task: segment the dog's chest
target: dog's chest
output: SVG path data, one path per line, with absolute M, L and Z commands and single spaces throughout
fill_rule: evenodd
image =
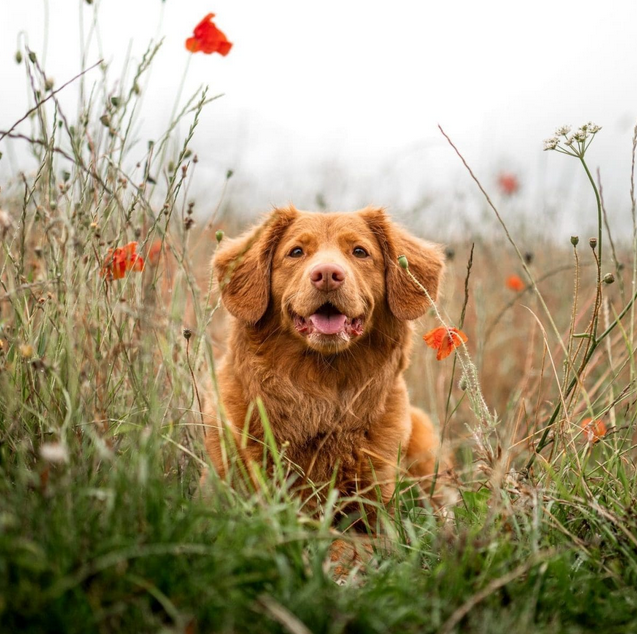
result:
M 291 384 L 282 392 L 278 383 L 276 393 L 268 393 L 267 382 L 263 387 L 261 396 L 272 423 L 273 431 L 279 442 L 306 445 L 315 441 L 324 442 L 324 438 L 362 438 L 367 433 L 384 410 L 384 403 L 378 392 L 369 395 L 367 390 L 356 392 L 352 389 L 326 385 L 322 386 L 320 390 L 309 389 Z

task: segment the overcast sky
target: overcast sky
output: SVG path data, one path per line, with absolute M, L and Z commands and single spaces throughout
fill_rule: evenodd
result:
M 129 49 L 137 62 L 151 40 L 165 37 L 144 96 L 144 117 L 137 135 L 144 141 L 158 136 L 166 127 L 190 57 L 182 101 L 202 83 L 224 96 L 208 106 L 192 146 L 201 159 L 195 191 L 202 198 L 216 201 L 227 168 L 236 171 L 230 185 L 251 211 L 291 200 L 310 208 L 319 192 L 334 209 L 369 202 L 407 208 L 424 198 L 445 201 L 458 192 L 473 191 L 470 181 L 436 127 L 442 124 L 488 187 L 494 187 L 496 174 L 503 170 L 517 173 L 523 185 L 524 202 L 517 205 L 529 211 L 548 205 L 555 195 L 564 206 L 563 231 L 572 230 L 586 185 L 573 159 L 542 151 L 542 142 L 560 124 L 593 121 L 604 127 L 590 150 L 591 167 L 600 165 L 611 212 L 619 219 L 627 219 L 632 128 L 637 122 L 637 2 L 625 0 L 604 3 L 582 0 L 518 2 L 494 0 L 429 1 L 327 0 L 316 2 L 293 0 L 95 0 L 91 6 L 78 0 L 1 0 L 0 7 L 0 129 L 5 129 L 24 113 L 28 101 L 23 67 L 14 63 L 21 32 L 59 86 L 80 70 L 80 7 L 84 18 L 84 36 L 97 12 L 99 37 L 93 37 L 86 57 L 89 64 L 103 57 L 110 66 L 109 79 L 115 84 Z M 188 54 L 183 41 L 208 11 L 235 46 L 227 57 Z M 19 153 L 0 163 L 0 176 L 21 161 Z

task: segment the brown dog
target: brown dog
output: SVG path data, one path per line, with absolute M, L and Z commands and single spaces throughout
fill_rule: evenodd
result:
M 336 473 L 335 485 L 342 495 L 362 493 L 374 498 L 378 489 L 385 504 L 392 496 L 399 460 L 417 479 L 432 475 L 439 439 L 429 419 L 421 410 L 411 407 L 402 373 L 407 367 L 412 335 L 411 321 L 423 315 L 429 306 L 428 298 L 399 266 L 397 256 L 406 255 L 412 273 L 435 299 L 443 267 L 442 251 L 435 245 L 416 239 L 390 221 L 382 209 L 369 208 L 353 213 L 307 213 L 291 208 L 275 209 L 264 223 L 236 239 L 223 244 L 213 261 L 224 304 L 233 317 L 227 353 L 218 370 L 219 392 L 230 429 L 245 461 L 263 461 L 264 427 L 255 407 L 247 424 L 247 441 L 242 435 L 251 406 L 259 397 L 264 404 L 276 443 L 307 482 L 328 483 Z M 205 443 L 215 468 L 223 476 L 228 468 L 221 426 L 210 424 Z M 215 401 L 209 398 L 204 409 L 208 422 L 218 419 Z

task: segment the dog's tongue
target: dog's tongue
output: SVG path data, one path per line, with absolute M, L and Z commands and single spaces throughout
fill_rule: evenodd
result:
M 328 335 L 336 334 L 344 330 L 345 322 L 347 318 L 346 315 L 342 314 L 327 315 L 319 313 L 315 313 L 308 318 L 314 326 L 321 334 Z

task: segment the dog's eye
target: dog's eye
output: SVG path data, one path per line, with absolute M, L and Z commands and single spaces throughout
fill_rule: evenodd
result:
M 365 258 L 369 256 L 368 252 L 364 249 L 361 247 L 355 247 L 353 251 L 353 255 L 358 258 Z
M 300 247 L 294 247 L 288 254 L 288 256 L 294 258 L 298 258 L 304 255 L 303 249 Z

